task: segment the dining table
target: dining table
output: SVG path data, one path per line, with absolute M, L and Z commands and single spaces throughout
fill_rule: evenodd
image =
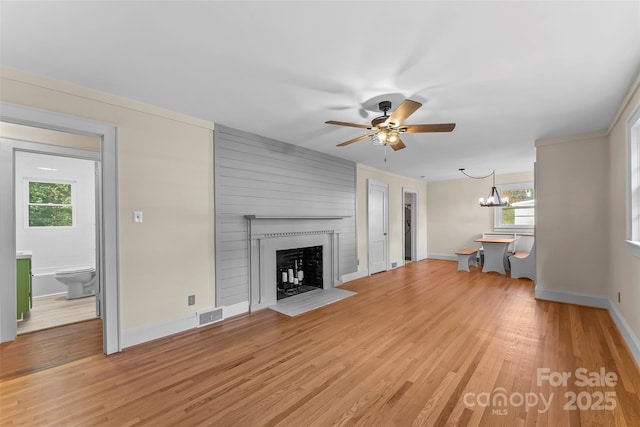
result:
M 507 249 L 510 244 L 517 240 L 514 238 L 479 238 L 474 241 L 481 243 L 484 251 L 484 263 L 482 272 L 488 272 L 493 271 L 501 274 L 506 275 L 505 262 Z

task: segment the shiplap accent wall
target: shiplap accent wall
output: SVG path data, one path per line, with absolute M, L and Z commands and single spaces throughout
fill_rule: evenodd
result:
M 248 225 L 245 215 L 326 216 L 345 216 L 346 218 L 332 222 L 332 228 L 341 228 L 339 275 L 351 273 L 357 271 L 356 242 L 356 164 L 352 162 L 301 147 L 222 126 L 216 124 L 215 132 L 216 301 L 217 306 L 228 306 L 249 300 L 249 270 Z

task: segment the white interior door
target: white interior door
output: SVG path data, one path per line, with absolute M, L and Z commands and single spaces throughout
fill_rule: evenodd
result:
M 388 185 L 386 184 L 368 180 L 368 269 L 370 274 L 388 270 Z

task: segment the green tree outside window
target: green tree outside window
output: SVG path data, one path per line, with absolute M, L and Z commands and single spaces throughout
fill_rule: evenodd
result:
M 48 227 L 73 226 L 73 213 L 71 191 L 71 184 L 30 181 L 29 184 L 29 189 L 28 222 L 30 227 Z
M 535 191 L 533 182 L 528 182 L 524 183 L 517 183 L 503 184 L 496 186 L 502 197 L 507 197 L 509 200 L 509 205 L 505 207 L 499 207 L 495 208 L 494 217 L 494 229 L 516 230 L 521 229 L 533 229 L 535 226 Z
M 512 207 L 508 208 L 502 208 L 502 225 L 514 225 L 518 222 L 516 217 L 517 213 L 516 210 L 521 209 L 519 217 L 533 217 L 533 205 L 524 207 L 525 203 L 522 202 L 533 202 L 535 199 L 534 189 L 530 188 L 522 189 L 508 190 L 502 191 L 502 195 L 509 198 L 509 202 Z M 530 210 L 531 213 L 527 215 Z M 526 211 L 524 210 L 530 208 Z

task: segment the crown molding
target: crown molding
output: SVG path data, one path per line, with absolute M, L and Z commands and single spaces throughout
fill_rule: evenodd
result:
M 600 130 L 596 131 L 569 135 L 560 137 L 552 138 L 539 139 L 535 141 L 536 148 L 544 146 L 553 145 L 572 142 L 577 142 L 600 139 L 604 139 L 608 138 L 609 130 Z
M 33 86 L 102 103 L 160 117 L 171 120 L 207 129 L 214 129 L 214 123 L 148 104 L 78 85 L 41 76 L 32 74 L 21 70 L 7 67 L 0 67 L 0 77 L 3 79 Z
M 628 91 L 609 126 L 607 133 L 610 133 L 620 120 L 625 110 L 629 105 L 632 100 L 636 94 L 640 89 L 640 71 L 631 85 Z

